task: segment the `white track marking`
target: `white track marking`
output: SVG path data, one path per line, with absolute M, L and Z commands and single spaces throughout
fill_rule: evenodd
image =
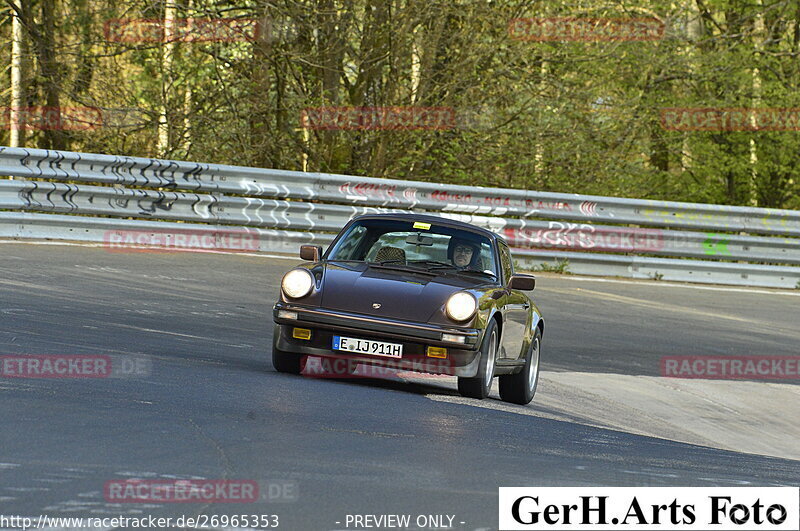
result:
M 623 280 L 608 278 L 567 275 L 565 276 L 542 276 L 539 278 L 556 278 L 566 280 L 572 280 L 584 282 L 598 282 L 635 285 L 642 285 L 669 288 L 679 288 L 714 291 L 777 295 L 800 296 L 800 291 L 783 290 L 779 288 L 774 288 L 774 290 L 767 290 L 756 288 L 716 286 L 703 286 L 688 284 L 663 281 L 654 282 L 650 281 L 643 281 Z

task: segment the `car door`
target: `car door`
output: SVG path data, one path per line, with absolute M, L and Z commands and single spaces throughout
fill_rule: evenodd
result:
M 501 358 L 510 359 L 517 359 L 524 356 L 522 349 L 524 342 L 530 304 L 528 297 L 523 292 L 516 290 L 507 290 L 507 294 L 501 299 L 503 318 L 503 327 L 501 341 Z M 510 278 L 513 274 L 513 266 L 509 247 L 503 242 L 499 242 L 500 258 L 504 284 L 507 286 Z

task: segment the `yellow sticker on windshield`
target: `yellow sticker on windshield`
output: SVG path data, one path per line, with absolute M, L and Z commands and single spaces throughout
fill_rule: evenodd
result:
M 418 222 L 414 222 L 413 227 L 415 229 L 429 230 L 431 226 L 432 225 L 428 223 Z

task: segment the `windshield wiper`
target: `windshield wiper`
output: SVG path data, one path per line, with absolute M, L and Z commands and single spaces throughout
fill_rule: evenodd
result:
M 493 273 L 486 271 L 466 269 L 458 271 L 461 273 L 468 274 L 476 274 L 492 278 L 493 279 L 497 279 L 497 276 Z
M 431 261 L 429 262 L 436 265 L 429 266 L 429 270 L 439 270 L 444 269 L 453 270 L 460 274 L 475 274 L 487 277 L 494 279 L 497 279 L 497 277 L 494 273 L 486 271 L 471 269 L 461 268 L 457 266 L 440 262 L 435 262 Z
M 436 276 L 436 274 L 424 269 L 405 263 L 405 260 L 387 260 L 379 262 L 367 262 L 369 267 L 407 272 L 431 276 Z
M 432 260 L 418 260 L 411 263 L 426 266 L 431 270 L 438 269 L 459 269 L 455 265 L 443 262 Z
M 475 274 L 497 280 L 497 276 L 493 273 L 486 271 L 467 269 L 462 269 L 455 265 L 444 262 L 432 260 L 417 260 L 409 262 L 401 259 L 393 259 L 376 262 L 367 262 L 369 266 L 373 267 L 415 272 L 435 276 L 434 271 L 445 270 L 451 270 L 460 274 Z
M 494 273 L 478 270 L 461 268 L 453 264 L 431 260 L 421 260 L 419 261 L 413 261 L 414 264 L 426 265 L 428 271 L 447 270 L 452 270 L 458 273 L 471 274 L 476 274 L 494 279 L 498 278 Z

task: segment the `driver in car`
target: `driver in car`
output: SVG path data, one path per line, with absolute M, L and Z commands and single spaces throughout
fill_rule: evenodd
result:
M 480 269 L 478 266 L 479 254 L 475 245 L 471 242 L 459 239 L 452 239 L 449 246 L 449 258 L 456 267 L 463 269 L 469 268 L 474 269 Z

